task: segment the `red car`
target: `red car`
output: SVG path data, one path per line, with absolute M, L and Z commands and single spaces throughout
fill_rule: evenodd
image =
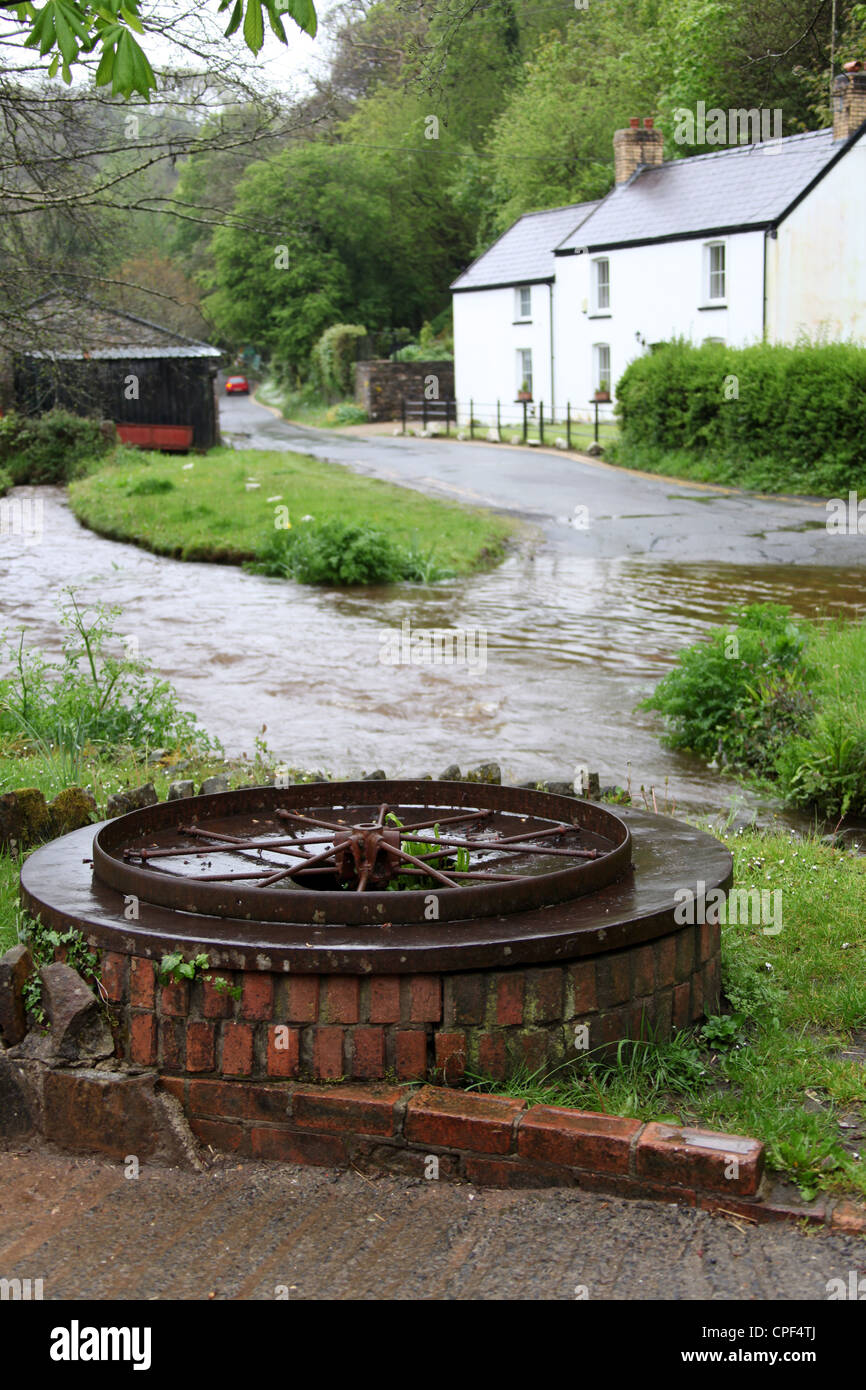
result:
M 234 375 L 227 378 L 225 386 L 226 394 L 249 394 L 250 389 L 248 381 L 246 377 L 241 375 Z

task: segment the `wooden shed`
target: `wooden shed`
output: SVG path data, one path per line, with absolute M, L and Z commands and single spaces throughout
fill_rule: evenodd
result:
M 12 345 L 12 396 L 15 409 L 32 416 L 57 408 L 113 421 L 125 442 L 144 447 L 174 449 L 207 449 L 219 441 L 216 377 L 221 350 L 135 316 L 109 308 L 86 297 L 54 293 L 41 298 L 29 306 L 27 340 Z

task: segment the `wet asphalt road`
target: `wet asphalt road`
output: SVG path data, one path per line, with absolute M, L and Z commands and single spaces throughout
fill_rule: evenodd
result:
M 805 1232 L 790 1224 L 754 1226 L 675 1205 L 613 1199 L 569 1190 L 498 1191 L 410 1178 L 366 1178 L 361 1173 L 222 1160 L 202 1174 L 144 1166 L 137 1180 L 127 1180 L 121 1165 L 12 1143 L 0 1148 L 0 1277 L 43 1278 L 45 1299 L 426 1300 L 827 1300 L 827 1281 L 866 1273 L 866 1239 L 833 1232 Z
M 598 558 L 631 557 L 697 562 L 786 565 L 866 566 L 866 535 L 828 534 L 826 499 L 769 499 L 732 491 L 722 493 L 665 479 L 642 476 L 539 449 L 386 435 L 354 435 L 291 425 L 249 397 L 221 398 L 221 426 L 226 440 L 239 448 L 294 450 L 346 465 L 358 471 L 437 495 L 512 513 L 541 527 L 548 543 L 569 553 Z M 575 508 L 587 509 L 578 515 L 579 527 L 575 525 Z

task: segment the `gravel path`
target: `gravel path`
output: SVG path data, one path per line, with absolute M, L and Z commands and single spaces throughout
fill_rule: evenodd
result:
M 11 1143 L 0 1150 L 0 1278 L 43 1278 L 45 1299 L 104 1299 L 571 1300 L 827 1300 L 827 1280 L 866 1272 L 866 1239 L 823 1231 L 805 1232 L 791 1224 L 754 1226 L 672 1205 L 625 1201 L 561 1189 L 507 1192 L 405 1178 L 368 1179 L 360 1173 L 223 1161 L 201 1174 L 145 1167 L 136 1181 L 125 1178 L 121 1165 Z

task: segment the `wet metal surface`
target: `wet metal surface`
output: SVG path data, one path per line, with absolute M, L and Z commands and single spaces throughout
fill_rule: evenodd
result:
M 438 922 L 515 912 L 565 902 L 602 888 L 626 874 L 631 860 L 630 833 L 621 819 L 604 806 L 522 789 L 456 783 L 375 781 L 243 790 L 161 804 L 130 813 L 105 825 L 93 839 L 94 877 L 121 893 L 186 912 L 273 922 L 381 925 L 384 921 L 420 924 L 414 938 L 435 944 L 439 925 L 430 927 L 429 896 L 432 887 Z M 343 891 L 333 871 L 321 887 L 307 876 L 310 864 L 330 860 L 332 870 L 337 836 L 344 847 L 351 827 L 372 818 L 381 825 L 392 806 L 407 826 L 453 820 L 456 808 L 470 808 L 489 819 L 481 845 L 494 846 L 500 838 L 499 859 L 524 870 L 521 876 L 498 882 L 459 881 L 426 866 L 440 881 L 418 890 L 388 892 L 388 871 L 379 889 Z M 558 845 L 502 849 L 503 837 L 523 836 L 553 825 Z M 313 854 L 286 840 L 288 823 L 300 825 Z M 205 860 L 199 840 L 211 837 Z M 406 857 L 399 848 L 387 847 L 388 855 Z M 465 836 L 457 845 L 464 848 L 476 839 Z M 488 852 L 483 862 L 500 862 Z M 406 867 L 395 857 L 394 871 Z M 253 861 L 244 845 L 253 843 Z M 323 836 L 321 826 L 333 827 Z
M 631 836 L 632 871 L 588 895 L 546 907 L 509 912 L 466 920 L 443 920 L 423 925 L 386 920 L 375 926 L 321 922 L 308 925 L 181 912 L 141 900 L 138 920 L 126 920 L 123 909 L 128 883 L 106 886 L 107 865 L 100 865 L 101 880 L 92 870 L 93 841 L 101 826 L 77 831 L 33 851 L 23 866 L 21 879 L 24 904 L 51 926 L 77 925 L 92 941 L 113 949 L 159 958 L 169 950 L 205 949 L 213 967 L 336 973 L 406 973 L 566 960 L 649 941 L 679 929 L 674 916 L 683 889 L 695 894 L 731 884 L 732 856 L 718 841 L 681 822 L 624 808 L 617 809 Z M 123 838 L 123 822 L 102 823 L 118 838 Z M 362 895 L 386 905 L 392 894 Z M 344 901 L 361 895 L 340 895 Z M 162 803 L 167 810 L 178 803 Z

